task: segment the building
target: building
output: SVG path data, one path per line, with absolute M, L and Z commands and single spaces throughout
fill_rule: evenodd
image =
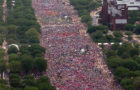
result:
M 117 4 L 126 4 L 128 8 L 128 10 L 140 10 L 140 0 L 117 0 L 117 2 L 116 0 Z
M 103 0 L 102 11 L 102 21 L 108 24 L 109 28 L 112 30 L 123 30 L 125 25 L 127 24 L 128 16 L 128 10 L 140 10 L 140 0 Z

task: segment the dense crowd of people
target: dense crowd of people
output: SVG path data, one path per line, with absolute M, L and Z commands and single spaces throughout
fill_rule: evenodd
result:
M 114 81 L 112 73 L 108 70 L 107 66 L 103 58 L 103 55 L 100 49 L 91 39 L 86 33 L 86 26 L 82 23 L 81 23 L 76 11 L 75 11 L 73 6 L 70 5 L 69 0 L 33 0 L 33 2 L 32 3 L 39 23 L 40 23 L 42 31 L 41 32 L 41 45 L 46 48 L 46 52 L 45 57 L 47 59 L 48 63 L 48 68 L 46 74 L 50 78 L 51 84 L 57 88 L 57 90 L 121 90 L 121 87 Z

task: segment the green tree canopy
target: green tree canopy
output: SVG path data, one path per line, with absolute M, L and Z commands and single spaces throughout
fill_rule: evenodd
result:
M 35 57 L 34 65 L 34 69 L 38 71 L 39 72 L 41 72 L 46 71 L 47 65 L 47 64 L 46 60 L 41 57 L 37 57 L 36 59 Z
M 140 88 L 140 76 L 135 78 L 133 83 L 136 90 L 139 90 Z
M 10 62 L 10 71 L 13 73 L 19 73 L 21 70 L 21 62 L 19 61 L 14 61 Z
M 35 80 L 33 76 L 29 75 L 27 75 L 26 77 L 25 75 L 23 82 L 23 86 L 36 86 Z
M 122 79 L 120 84 L 126 89 L 129 90 L 134 90 L 133 83 L 134 82 L 130 79 Z
M 28 55 L 22 55 L 20 59 L 21 59 L 22 66 L 22 70 L 26 72 L 27 73 L 33 69 L 33 60 L 32 56 Z
M 19 87 L 21 84 L 21 79 L 19 75 L 17 74 L 11 74 L 9 77 L 9 81 L 11 86 L 14 87 Z
M 24 90 L 38 90 L 38 88 L 36 87 L 26 86 Z
M 18 51 L 17 47 L 13 46 L 10 46 L 8 49 L 8 54 L 15 53 L 19 52 Z
M 45 49 L 38 44 L 33 44 L 30 48 L 29 46 L 29 50 L 32 56 L 34 56 L 34 57 L 38 55 L 41 56 L 45 53 Z

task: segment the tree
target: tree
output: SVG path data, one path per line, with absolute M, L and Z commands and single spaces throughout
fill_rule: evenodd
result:
M 50 82 L 49 78 L 45 76 L 41 76 L 37 81 L 38 85 L 40 83 L 46 83 L 46 81 L 49 85 L 50 84 L 49 81 Z
M 140 57 L 139 56 L 135 56 L 133 57 L 134 61 L 136 61 L 139 65 L 140 63 Z
M 123 42 L 122 47 L 127 48 L 125 49 L 129 49 L 133 48 L 131 44 L 132 43 L 127 42 Z
M 17 38 L 15 39 L 17 40 L 13 39 L 13 37 L 9 37 L 11 38 L 7 38 L 8 46 L 9 44 L 18 43 Z M 14 37 L 15 37 L 15 36 L 14 35 Z
M 127 24 L 126 26 L 125 24 L 125 29 L 129 31 L 133 31 L 134 30 L 134 26 L 131 24 Z
M 108 28 L 107 26 L 103 25 L 99 25 L 97 28 L 98 30 L 107 31 L 105 34 L 107 33 L 109 29 Z
M 31 43 L 39 43 L 40 41 L 38 37 L 37 36 L 34 36 L 30 37 L 28 41 Z
M 34 28 L 32 28 L 25 32 L 25 33 L 28 37 L 37 36 L 39 36 L 39 32 Z
M 134 71 L 134 75 L 137 77 L 140 76 L 140 70 L 136 70 L 138 71 Z
M 123 79 L 122 79 L 120 83 L 126 90 L 134 90 L 133 83 L 134 82 L 130 79 L 125 79 L 127 78 Z
M 122 41 L 122 37 L 115 37 L 114 40 L 114 42 L 121 42 Z
M 106 35 L 106 37 L 108 41 L 108 42 L 112 42 L 114 38 L 113 37 L 112 35 Z
M 81 21 L 87 24 L 91 24 L 91 20 L 92 20 L 90 16 L 91 15 L 86 14 L 88 15 L 83 15 Z
M 32 43 L 39 43 L 39 32 L 36 32 L 38 31 L 34 28 L 29 29 L 28 32 L 27 30 L 25 34 L 27 37 L 29 42 Z
M 0 58 L 4 58 L 5 54 L 5 50 L 1 48 L 0 49 Z
M 33 58 L 29 55 L 22 55 L 21 57 L 22 69 L 27 73 L 32 70 L 33 66 Z
M 55 87 L 52 86 L 47 84 L 48 83 L 42 83 L 38 84 L 38 86 L 39 90 L 56 90 Z
M 2 84 L 0 84 L 0 90 L 10 90 L 6 85 Z
M 127 35 L 131 35 L 134 34 L 130 31 L 126 31 L 125 34 Z
M 132 36 L 130 35 L 128 35 L 128 39 L 129 41 L 132 40 Z
M 134 61 L 130 59 L 131 60 L 127 59 L 129 60 L 125 60 L 125 63 L 124 61 L 123 66 L 129 69 L 130 70 L 135 70 L 139 69 L 139 67 L 138 63 L 137 63 Z
M 99 38 L 100 40 L 103 36 L 103 33 L 101 31 L 97 31 L 93 33 L 92 32 L 91 37 L 94 39 L 92 40 L 99 41 Z
M 114 50 L 109 50 L 109 52 L 108 50 L 106 54 L 108 58 L 114 56 L 118 55 L 117 54 Z
M 4 40 L 4 36 L 2 35 L 0 35 L 0 45 L 2 45 Z
M 115 73 L 114 73 L 117 77 L 118 80 L 120 80 L 124 78 L 129 78 L 130 77 L 130 73 L 129 69 L 122 67 L 118 67 L 115 69 Z
M 22 88 L 14 87 L 10 87 L 10 90 L 24 90 Z
M 132 49 L 133 48 L 131 44 L 126 42 L 125 42 L 122 44 L 123 45 L 118 48 L 118 52 L 117 52 L 119 56 L 124 57 L 122 58 L 127 58 L 128 57 L 129 59 L 130 55 L 130 52 L 129 54 L 131 48 Z
M 2 80 L 3 78 L 3 73 L 7 71 L 7 69 L 6 60 L 2 59 L 0 59 L 0 70 Z
M 140 12 L 138 11 L 133 10 L 135 11 L 132 10 L 131 12 L 131 9 L 128 13 L 129 17 L 128 18 L 128 23 L 133 24 L 135 24 L 136 21 L 140 21 L 140 16 L 139 18 Z
M 37 55 L 41 56 L 45 53 L 45 49 L 38 44 L 33 44 L 30 48 L 29 46 L 29 50 L 31 54 L 31 55 L 35 57 Z
M 9 25 L 8 28 L 8 33 L 11 34 L 11 33 L 16 35 L 17 26 L 15 25 Z
M 134 80 L 133 84 L 136 90 L 139 90 L 140 88 L 140 75 L 138 78 L 137 76 Z
M 125 61 L 120 58 L 115 56 L 116 57 L 110 57 L 107 61 L 108 65 L 112 68 L 116 68 L 123 65 L 124 62 Z
M 9 81 L 11 86 L 14 87 L 19 87 L 21 83 L 21 79 L 19 75 L 17 74 L 11 74 L 9 77 Z
M 15 53 L 19 52 L 18 51 L 17 47 L 13 46 L 10 46 L 8 49 L 8 54 Z
M 120 45 L 116 43 L 110 47 L 112 48 L 110 49 L 114 50 L 118 50 L 120 47 Z
M 97 26 L 91 26 L 93 27 L 89 27 L 87 31 L 87 32 L 91 34 L 92 33 L 96 31 L 97 30 Z
M 21 70 L 21 63 L 18 61 L 14 61 L 10 62 L 10 71 L 13 73 L 19 73 Z
M 29 49 L 29 45 L 21 45 L 20 48 L 20 52 L 23 54 L 29 54 L 30 53 L 28 49 Z
M 115 31 L 114 30 L 113 35 L 118 38 L 121 37 L 119 38 L 123 37 L 122 33 L 119 31 Z
M 4 36 L 7 35 L 8 31 L 6 27 L 4 26 L 0 26 L 0 33 L 4 35 Z
M 139 48 L 140 46 L 137 42 L 135 45 L 134 43 L 134 48 L 140 49 Z
M 29 75 L 27 76 L 25 76 L 23 82 L 23 86 L 36 86 L 35 80 L 33 76 Z
M 136 28 L 135 33 L 140 34 L 140 24 L 136 25 Z
M 7 81 L 3 79 L 0 79 L 0 90 L 9 90 L 9 87 L 7 85 Z
M 38 90 L 38 88 L 36 87 L 26 86 L 24 90 Z
M 92 39 L 96 42 L 109 42 L 114 38 L 109 35 L 103 35 L 108 33 L 108 27 L 103 25 L 99 25 L 101 26 L 92 26 L 88 28 L 88 31 L 91 35 Z
M 14 54 L 9 54 L 9 62 L 16 61 L 20 60 L 19 59 L 19 56 L 18 55 L 13 53 Z
M 41 57 L 37 57 L 36 59 L 35 57 L 34 65 L 34 69 L 38 71 L 39 72 L 41 72 L 46 71 L 47 65 L 47 64 L 46 60 Z
M 13 41 L 15 40 L 15 41 L 18 41 L 18 39 L 17 36 L 15 34 L 9 34 L 7 35 L 7 39 L 8 41 L 10 40 L 13 39 Z M 14 43 L 14 42 L 13 43 Z
M 7 84 L 7 81 L 3 79 L 0 79 L 0 84 L 5 85 Z
M 130 56 L 133 57 L 136 55 L 139 55 L 139 49 L 135 48 L 131 48 L 129 54 L 130 52 Z
M 52 86 L 51 86 L 49 78 L 45 76 L 40 77 L 37 81 L 38 89 L 41 90 L 57 90 Z

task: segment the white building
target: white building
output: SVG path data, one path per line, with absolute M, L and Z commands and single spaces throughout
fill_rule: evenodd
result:
M 117 0 L 117 4 L 126 4 L 128 6 L 128 10 L 140 10 L 140 0 Z

